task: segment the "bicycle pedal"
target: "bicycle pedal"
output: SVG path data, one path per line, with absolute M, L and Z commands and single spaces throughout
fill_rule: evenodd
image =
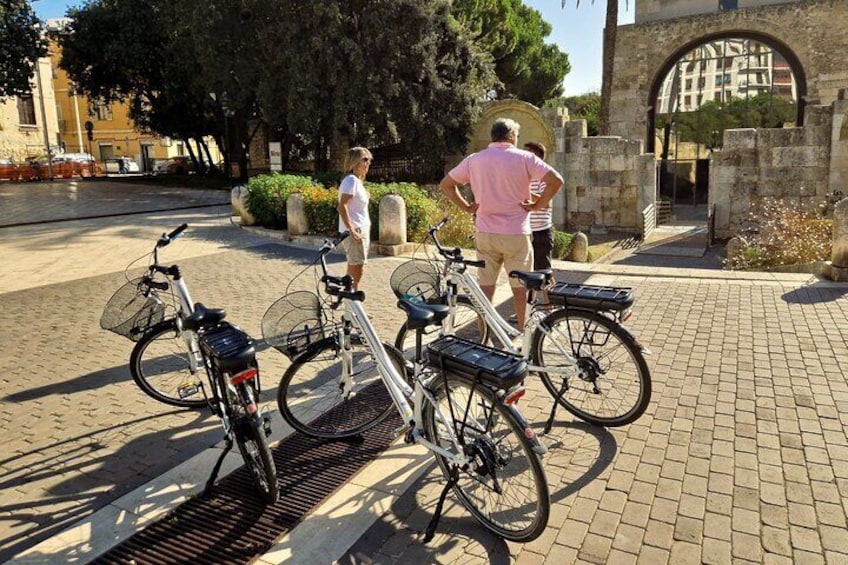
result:
M 177 392 L 180 399 L 185 399 L 195 395 L 199 392 L 199 387 L 195 384 L 185 384 L 178 387 Z
M 397 428 L 393 431 L 393 437 L 398 437 L 403 434 L 407 434 L 408 433 L 410 429 L 410 425 L 408 423 Z
M 262 419 L 262 425 L 264 433 L 266 437 L 270 437 L 272 432 L 271 425 L 271 418 L 270 414 L 263 414 Z

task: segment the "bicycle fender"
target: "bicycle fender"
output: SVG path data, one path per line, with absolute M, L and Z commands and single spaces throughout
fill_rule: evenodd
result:
M 511 406 L 501 402 L 501 405 L 512 414 L 522 431 L 524 435 L 530 442 L 532 450 L 541 458 L 543 456 L 548 453 L 548 449 L 521 413 L 515 406 Z

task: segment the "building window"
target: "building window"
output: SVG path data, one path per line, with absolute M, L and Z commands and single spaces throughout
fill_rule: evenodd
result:
M 89 106 L 89 115 L 99 121 L 107 121 L 112 120 L 112 112 L 109 104 L 101 102 L 92 102 Z
M 738 8 L 738 0 L 719 0 L 719 10 L 733 10 Z
M 36 125 L 36 120 L 34 100 L 32 95 L 18 97 L 17 103 L 19 116 L 19 125 L 29 125 L 33 126 Z
M 721 86 L 722 84 L 722 75 L 716 75 L 715 78 L 715 86 Z
M 686 79 L 685 84 L 685 89 L 687 90 L 691 90 L 693 82 L 692 79 Z

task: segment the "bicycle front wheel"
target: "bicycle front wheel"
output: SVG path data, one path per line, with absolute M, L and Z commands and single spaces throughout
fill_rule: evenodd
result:
M 130 372 L 135 382 L 144 393 L 158 401 L 173 406 L 192 408 L 202 407 L 207 404 L 202 391 L 201 372 L 206 370 L 200 365 L 194 373 L 191 369 L 189 355 L 184 337 L 177 329 L 174 321 L 159 323 L 139 340 L 133 349 L 130 358 Z
M 534 334 L 531 349 L 533 363 L 544 368 L 574 369 L 567 374 L 539 371 L 544 385 L 561 406 L 579 418 L 596 425 L 615 427 L 632 423 L 644 413 L 650 400 L 651 392 L 651 380 L 647 364 L 635 339 L 618 323 L 599 313 L 587 311 L 562 309 L 551 313 Z M 543 326 L 551 328 L 547 332 Z
M 279 489 L 276 479 L 276 468 L 267 441 L 261 416 L 257 413 L 250 414 L 245 406 L 250 405 L 256 406 L 256 400 L 254 390 L 249 385 L 240 384 L 238 392 L 241 398 L 231 405 L 232 428 L 234 437 L 254 484 L 260 493 L 265 502 L 269 504 L 273 503 L 278 499 Z
M 456 305 L 452 314 L 453 318 L 452 323 L 454 330 L 454 335 L 482 344 L 487 342 L 489 330 L 481 314 L 476 311 L 470 299 L 466 296 L 461 295 L 456 297 Z M 405 321 L 398 332 L 395 342 L 395 347 L 404 352 L 414 352 L 415 344 L 415 330 L 409 330 Z M 435 326 L 427 329 L 422 338 L 422 348 L 439 337 L 439 328 Z M 445 304 L 445 296 L 439 296 L 430 303 L 437 304 Z
M 333 340 L 328 340 L 325 346 L 311 353 L 296 359 L 283 376 L 278 388 L 278 407 L 283 418 L 295 429 L 313 437 L 335 439 L 357 435 L 377 425 L 388 416 L 394 405 L 378 371 L 377 365 L 368 349 L 357 340 L 352 340 L 350 352 L 346 352 Z M 405 376 L 405 362 L 401 353 L 388 344 L 384 344 L 390 361 L 401 376 Z
M 505 539 L 520 542 L 527 542 L 540 536 L 547 525 L 550 509 L 548 486 L 539 457 L 533 450 L 524 430 L 510 408 L 496 401 L 492 392 L 453 375 L 447 375 L 447 387 L 443 376 L 436 377 L 430 389 L 436 400 L 436 406 L 427 402 L 423 411 L 424 430 L 430 440 L 448 451 L 454 451 L 454 445 L 450 438 L 448 425 L 452 426 L 470 461 L 470 465 L 457 469 L 460 478 L 453 488 L 460 501 L 482 525 Z M 451 463 L 446 457 L 436 454 L 438 464 L 446 478 L 450 479 Z

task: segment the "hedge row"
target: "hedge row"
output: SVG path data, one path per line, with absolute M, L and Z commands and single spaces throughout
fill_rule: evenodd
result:
M 338 182 L 331 182 L 327 187 L 311 177 L 288 174 L 272 173 L 251 178 L 248 183 L 249 194 L 248 207 L 259 225 L 276 229 L 287 228 L 286 201 L 292 193 L 302 193 L 308 222 L 312 233 L 331 234 L 337 232 L 338 216 L 336 205 L 338 198 Z M 406 204 L 408 233 L 410 239 L 417 240 L 423 237 L 432 219 L 439 211 L 439 204 L 430 198 L 423 189 L 412 183 L 378 183 L 366 182 L 365 186 L 370 195 L 369 213 L 372 220 L 372 238 L 376 239 L 379 233 L 379 202 L 385 195 L 396 194 L 402 197 Z

